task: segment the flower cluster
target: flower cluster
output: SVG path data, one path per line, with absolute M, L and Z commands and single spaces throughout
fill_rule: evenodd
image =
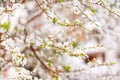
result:
M 11 54 L 12 56 L 12 58 L 14 65 L 18 66 L 21 65 L 25 65 L 26 63 L 24 54 L 21 53 L 21 52 L 24 47 L 23 42 L 20 42 L 22 41 L 17 38 L 16 37 L 14 41 L 12 38 L 9 38 L 5 40 L 0 44 L 3 46 L 5 46 L 5 50 L 7 51 L 7 54 Z
M 9 69 L 8 78 L 5 80 L 24 80 L 22 79 L 27 80 L 33 80 L 31 74 L 30 76 L 30 72 L 23 68 L 16 67 L 14 68 L 15 67 Z M 13 73 L 10 72 L 11 70 L 12 72 Z M 35 78 L 34 80 L 36 80 Z
M 106 9 L 110 12 L 118 16 L 120 15 L 118 15 L 104 5 L 103 6 L 104 2 L 101 0 L 96 1 L 88 0 L 82 0 L 84 1 L 76 0 L 71 0 L 73 1 L 65 0 L 52 0 L 54 1 L 46 0 L 25 0 L 26 2 L 23 4 L 16 3 L 15 4 L 16 0 L 9 0 L 7 6 L 8 7 L 2 7 L 2 12 L 0 12 L 0 19 L 3 21 L 0 21 L 0 65 L 0 72 L 4 72 L 3 73 L 3 76 L 7 78 L 6 80 L 39 80 L 37 79 L 51 80 L 54 78 L 57 80 L 75 79 L 77 77 L 71 78 L 72 73 L 76 73 L 76 72 L 80 73 L 82 71 L 86 71 L 87 68 L 93 68 L 97 66 L 109 66 L 115 64 L 114 62 L 112 63 L 97 63 L 96 58 L 98 57 L 103 58 L 104 58 L 104 54 L 100 57 L 101 55 L 96 56 L 95 54 L 95 59 L 92 54 L 92 58 L 90 62 L 90 56 L 86 53 L 91 49 L 93 53 L 95 49 L 99 47 L 103 47 L 104 46 L 100 44 L 104 39 L 108 41 L 109 37 L 102 37 L 105 36 L 104 34 L 100 35 L 103 31 L 105 34 L 107 28 L 104 24 L 105 28 L 98 27 L 96 27 L 101 29 L 102 31 L 101 32 L 94 30 L 93 26 L 97 26 L 99 25 L 95 23 L 101 16 L 96 14 L 100 14 L 101 11 L 97 10 L 96 11 L 97 7 L 99 9 L 100 8 L 95 6 L 100 6 Z M 95 44 L 97 45 L 83 46 L 86 44 L 90 42 L 89 41 L 97 43 Z M 14 21 L 7 21 L 7 19 L 4 19 L 3 16 L 7 16 L 8 19 Z M 9 74 L 9 70 L 8 70 L 11 66 L 15 68 L 10 68 L 10 73 L 12 69 L 13 71 L 14 72 Z M 104 15 L 104 10 L 101 10 L 103 11 L 101 15 L 103 15 L 102 17 L 106 18 L 106 15 Z M 86 28 L 89 27 L 91 31 L 87 33 L 84 33 L 90 30 Z M 48 21 L 49 20 L 52 21 L 52 24 Z M 103 19 L 102 25 L 105 23 Z M 43 17 L 47 17 L 48 20 L 47 20 Z M 87 64 L 86 59 L 90 65 Z M 66 27 L 60 27 L 62 26 L 68 26 Z M 107 45 L 107 48 L 109 48 L 109 45 Z M 7 77 L 5 76 L 7 72 Z M 112 43 L 112 47 L 113 49 L 113 45 Z M 33 5 L 32 7 L 30 6 Z M 10 15 L 9 13 L 10 10 Z M 110 42 L 106 43 L 107 44 Z

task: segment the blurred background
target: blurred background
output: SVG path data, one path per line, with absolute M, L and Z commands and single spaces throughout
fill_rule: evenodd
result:
M 61 43 L 65 43 L 69 46 L 67 42 L 75 41 L 74 42 L 74 46 L 81 46 L 88 49 L 84 50 L 85 54 L 87 54 L 89 58 L 89 61 L 101 64 L 104 63 L 110 62 L 115 63 L 114 65 L 110 66 L 98 66 L 91 68 L 87 67 L 89 66 L 89 62 L 88 61 L 84 59 L 84 60 L 74 56 L 70 56 L 66 54 L 62 54 L 56 55 L 57 52 L 52 50 L 45 49 L 35 50 L 38 52 L 41 50 L 41 55 L 40 53 L 41 58 L 45 64 L 47 64 L 46 60 L 48 59 L 54 62 L 54 66 L 58 68 L 56 69 L 61 69 L 60 65 L 69 65 L 71 68 L 71 70 L 75 70 L 77 71 L 70 72 L 66 72 L 61 74 L 63 78 L 59 78 L 58 80 L 112 80 L 119 80 L 120 78 L 120 68 L 119 70 L 120 64 L 119 62 L 120 58 L 120 51 L 119 47 L 120 43 L 120 2 L 119 0 L 69 0 L 23 0 L 17 1 L 15 2 L 14 0 L 7 3 L 5 0 L 3 4 L 2 0 L 0 2 L 0 23 L 1 25 L 5 23 L 8 24 L 10 21 L 10 28 L 8 31 L 10 36 L 15 36 L 22 40 L 22 37 L 24 37 L 24 30 L 25 28 L 27 32 L 27 36 L 29 36 L 32 38 L 28 41 L 36 40 L 35 43 L 38 44 L 37 41 L 37 37 L 39 37 L 45 40 L 52 36 L 53 36 L 54 40 L 54 44 L 61 45 Z M 26 53 L 30 53 L 32 52 L 28 49 L 23 50 L 20 52 L 23 52 L 27 58 L 27 64 L 23 67 L 26 69 L 33 72 L 32 76 L 36 76 L 40 80 L 54 80 L 54 79 L 50 77 L 48 73 L 40 66 L 43 64 L 41 64 L 37 61 L 35 57 L 28 58 L 30 56 Z M 1 73 L 0 80 L 6 80 L 5 77 L 6 77 L 14 72 L 14 66 L 11 66 L 11 61 L 3 63 L 0 63 Z M 5 50 L 0 47 L 0 56 L 3 56 Z M 4 33 L 4 29 L 0 26 L 0 36 Z M 10 60 L 11 59 L 10 55 L 6 54 L 5 56 L 6 60 Z M 69 24 L 75 24 L 76 21 L 76 24 L 79 22 L 82 25 L 73 25 L 72 26 Z M 81 71 L 78 70 L 83 68 L 85 68 L 85 70 Z M 19 29 L 19 32 L 16 32 L 15 29 Z M 10 80 L 14 80 L 12 79 L 7 79 Z M 16 35 L 12 34 L 15 33 Z

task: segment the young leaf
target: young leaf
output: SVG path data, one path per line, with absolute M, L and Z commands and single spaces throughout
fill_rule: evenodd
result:
M 61 22 L 60 25 L 62 26 L 66 26 L 66 22 Z
M 54 25 L 57 21 L 58 20 L 54 17 L 52 21 Z
M 52 61 L 48 59 L 45 61 L 47 62 L 50 67 L 52 62 Z
M 92 7 L 89 8 L 93 14 L 96 14 L 97 12 L 97 10 Z
M 115 65 L 117 63 L 115 62 L 111 62 L 110 65 Z
M 64 0 L 60 0 L 60 2 L 64 2 Z
M 66 65 L 62 66 L 65 71 L 69 72 L 71 68 L 70 66 L 64 66 Z
M 78 43 L 74 41 L 71 41 L 71 44 L 73 47 L 74 48 L 78 46 Z
M 74 26 L 75 26 L 79 23 L 77 21 L 74 21 Z
M 31 57 L 33 57 L 35 56 L 31 53 L 29 53 L 30 58 Z
M 58 75 L 54 75 L 55 80 L 58 80 L 59 79 Z
M 10 28 L 10 20 L 8 23 L 4 23 L 2 26 L 7 32 Z

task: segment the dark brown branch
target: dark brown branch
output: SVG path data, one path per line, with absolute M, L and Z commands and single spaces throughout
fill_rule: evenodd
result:
M 56 73 L 58 72 L 54 71 L 45 65 L 43 61 L 41 60 L 32 46 L 30 46 L 30 48 L 34 54 L 34 55 L 37 59 L 42 65 L 49 73 L 52 72 L 54 74 L 58 74 Z
M 43 11 L 40 12 L 34 15 L 28 19 L 26 24 L 28 24 L 34 20 L 38 17 L 42 15 Z
M 20 3 L 25 3 L 27 1 L 25 0 L 20 0 Z

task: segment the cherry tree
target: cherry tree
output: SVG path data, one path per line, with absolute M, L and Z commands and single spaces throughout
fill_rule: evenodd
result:
M 93 76 L 91 70 L 92 69 L 106 68 L 104 74 L 108 75 L 104 77 L 100 76 L 100 80 L 108 79 L 112 79 L 113 75 L 110 69 L 115 63 L 114 61 L 106 60 L 100 61 L 102 62 L 97 61 L 97 55 L 92 57 L 88 54 L 89 50 L 95 51 L 98 47 L 101 51 L 103 50 L 102 54 L 102 58 L 105 58 L 105 52 L 104 48 L 108 50 L 107 54 L 108 53 L 112 53 L 116 51 L 117 53 L 117 45 L 116 41 L 119 37 L 119 33 L 118 35 L 117 32 L 120 28 L 119 27 L 119 23 L 120 11 L 119 13 L 120 1 L 118 0 L 113 0 L 115 1 L 109 0 L 0 0 L 0 74 L 3 80 L 70 80 L 74 79 L 80 80 L 91 79 L 92 76 L 94 80 L 96 80 L 98 75 Z M 90 40 L 94 43 L 87 44 Z M 108 40 L 108 36 L 110 36 L 110 40 Z M 110 22 L 112 24 L 106 24 Z M 112 44 L 111 41 L 115 42 Z M 113 45 L 109 45 L 110 43 Z M 109 56 L 109 54 L 106 55 Z M 100 55 L 101 57 L 101 52 Z

